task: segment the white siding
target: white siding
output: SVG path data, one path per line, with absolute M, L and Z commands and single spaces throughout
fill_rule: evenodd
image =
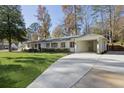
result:
M 107 41 L 105 39 L 99 38 L 98 41 L 97 50 L 98 52 L 96 53 L 102 53 L 106 51 L 107 49 Z
M 86 41 L 79 41 L 77 42 L 76 43 L 76 52 L 84 52 L 88 51 L 88 42 Z
M 93 41 L 93 51 L 96 52 L 97 52 L 97 40 Z
M 51 47 L 51 43 L 58 43 L 58 46 L 54 48 L 61 48 L 59 49 L 66 48 L 68 49 L 72 52 L 84 52 L 93 51 L 99 53 L 101 53 L 107 50 L 107 44 L 106 46 L 107 42 L 107 41 L 103 36 L 99 35 L 94 35 L 94 34 L 92 35 L 88 35 L 77 38 L 73 39 L 75 38 L 72 38 L 69 40 L 53 41 L 49 42 L 32 42 L 28 44 L 30 44 L 30 48 L 35 48 L 35 44 L 37 44 L 37 48 L 38 48 L 38 44 L 41 44 L 41 48 L 46 48 L 46 44 L 49 43 L 50 43 L 50 47 L 48 48 L 53 48 L 55 47 Z M 70 42 L 75 42 L 75 48 L 71 48 L 70 46 Z M 61 47 L 61 43 L 64 42 L 65 42 L 65 47 Z M 28 48 L 28 46 L 25 47 Z

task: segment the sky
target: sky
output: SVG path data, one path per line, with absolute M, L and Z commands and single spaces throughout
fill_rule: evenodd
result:
M 38 22 L 36 15 L 37 15 L 37 10 L 38 6 L 34 5 L 23 5 L 22 7 L 21 5 L 22 11 L 22 12 L 26 25 L 26 27 L 29 27 L 32 23 L 37 22 Z M 62 22 L 64 15 L 62 11 L 61 6 L 57 5 L 47 5 L 46 7 L 51 17 L 51 21 L 52 25 L 50 30 L 52 31 L 60 22 Z

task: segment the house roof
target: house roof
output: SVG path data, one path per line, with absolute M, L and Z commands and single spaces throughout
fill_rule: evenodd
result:
M 27 43 L 31 43 L 44 42 L 56 42 L 63 41 L 64 39 L 64 41 L 73 39 L 80 40 L 80 39 L 83 40 L 89 40 L 87 39 L 92 40 L 99 38 L 99 37 L 104 38 L 106 38 L 104 36 L 96 34 L 88 34 L 86 35 L 82 35 L 70 36 L 58 38 L 55 38 L 43 40 L 29 41 L 25 42 Z
M 88 34 L 83 36 L 75 39 L 78 41 L 81 40 L 96 40 L 100 38 L 107 40 L 104 36 L 97 34 Z
M 81 37 L 83 35 L 77 35 L 75 36 L 70 36 L 58 38 L 47 39 L 45 40 L 41 40 L 41 42 L 47 42 L 58 41 L 69 40 L 75 38 Z

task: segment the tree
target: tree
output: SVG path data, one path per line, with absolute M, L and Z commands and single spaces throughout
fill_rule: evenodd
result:
M 120 5 L 118 5 L 114 7 L 114 13 L 113 26 L 113 30 L 112 37 L 114 41 L 116 41 L 120 39 L 122 38 L 120 37 L 124 34 L 120 32 L 124 31 L 123 30 L 124 22 L 124 15 L 123 17 L 124 13 L 124 6 Z M 121 35 L 120 36 L 120 34 L 121 34 Z
M 39 23 L 35 23 L 37 22 L 33 23 L 29 26 L 28 30 L 29 29 L 32 33 L 33 32 L 39 31 L 38 30 L 40 27 Z
M 39 40 L 38 39 L 38 34 L 39 33 L 35 32 L 31 34 L 31 41 Z
M 107 15 L 108 13 L 108 19 L 107 19 L 109 23 L 109 28 L 108 26 L 109 32 L 109 43 L 113 43 L 111 42 L 115 41 L 115 37 L 119 34 L 117 34 L 120 30 L 121 32 L 121 29 L 123 25 L 121 24 L 120 23 L 120 18 L 122 20 L 123 19 L 122 16 L 124 16 L 120 14 L 123 13 L 124 15 L 123 6 L 118 5 L 120 6 L 114 6 L 110 5 L 106 7 L 108 8 L 108 10 Z
M 0 33 L 1 31 L 4 36 L 3 39 L 4 39 L 8 40 L 9 44 L 9 50 L 11 53 L 11 47 L 12 41 L 19 41 L 21 42 L 25 40 L 26 33 L 25 28 L 24 20 L 21 14 L 21 7 L 17 5 L 5 5 L 7 6 L 3 5 L 5 6 L 0 6 L 0 25 L 1 29 L 0 27 Z
M 91 13 L 92 10 L 90 9 L 93 7 L 89 6 L 81 6 L 81 16 L 82 28 L 84 28 L 83 31 L 83 33 L 87 34 L 90 33 L 90 26 L 92 22 L 92 18 Z
M 120 14 L 120 10 L 121 8 L 117 6 L 108 5 L 104 5 L 100 6 L 98 5 L 92 6 L 93 8 L 93 16 L 96 17 L 97 21 L 96 23 L 99 23 L 99 26 L 97 25 L 99 29 L 100 26 L 101 30 L 102 35 L 103 35 L 108 38 L 108 39 L 111 44 L 112 42 L 115 38 L 114 39 L 115 35 L 116 34 L 114 34 L 118 27 L 117 23 L 119 22 L 117 22 Z
M 49 30 L 51 26 L 51 19 L 49 14 L 45 6 L 39 5 L 38 8 L 38 13 L 37 17 L 40 23 L 40 27 L 38 31 L 39 35 L 40 38 L 43 39 L 47 39 L 49 36 L 50 35 Z
M 96 23 L 100 23 L 99 24 L 100 29 L 101 27 L 101 31 L 102 35 L 106 36 L 106 31 L 105 33 L 106 25 L 105 21 L 106 19 L 106 11 L 107 13 L 106 6 L 105 5 L 99 6 L 101 5 L 94 5 L 96 6 L 92 6 L 93 10 L 93 14 L 94 18 L 98 19 L 96 21 Z M 98 22 L 98 21 L 99 21 L 100 22 Z
M 67 32 L 67 35 L 76 35 L 80 34 L 80 28 L 81 30 L 80 25 L 81 20 L 80 17 L 80 7 L 82 6 L 76 5 L 78 6 L 74 5 L 64 5 L 63 4 L 62 9 L 65 15 L 64 23 L 66 32 Z
M 63 26 L 61 25 L 56 26 L 55 28 L 52 32 L 52 37 L 56 38 L 61 37 L 63 37 L 64 36 L 63 31 Z
M 119 35 L 120 39 L 119 40 L 121 43 L 122 46 L 124 43 L 124 25 L 120 31 L 119 30 Z
M 92 26 L 94 25 L 95 19 L 92 15 L 93 11 L 92 6 L 86 5 L 83 6 L 82 7 L 81 5 L 79 14 L 80 18 L 79 16 L 80 21 L 80 25 L 82 33 L 85 34 L 89 34 L 91 29 L 92 28 L 94 28 Z
M 0 30 L 0 37 L 1 49 L 4 47 L 2 47 L 4 43 L 4 34 L 2 30 Z M 1 25 L 0 27 L 1 29 Z
M 27 33 L 27 36 L 28 40 L 31 40 L 29 41 L 34 40 L 38 40 L 38 34 L 37 33 L 40 27 L 39 23 L 35 23 L 37 22 L 33 23 L 26 29 Z
M 112 43 L 112 39 L 113 27 L 113 22 L 112 24 L 113 20 L 113 14 L 114 10 L 112 9 L 114 9 L 112 5 L 108 5 L 110 6 L 107 6 L 108 10 L 108 15 L 109 27 L 109 43 Z

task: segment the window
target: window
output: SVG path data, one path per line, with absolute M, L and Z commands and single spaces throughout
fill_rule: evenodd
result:
M 58 43 L 51 43 L 51 47 L 53 48 L 57 48 L 58 47 Z
M 62 42 L 61 45 L 62 48 L 65 48 L 65 42 Z
M 35 48 L 37 48 L 37 44 L 35 44 Z
M 70 48 L 74 48 L 75 43 L 74 42 L 70 42 Z
M 49 48 L 50 47 L 50 43 L 46 43 L 46 48 Z
M 38 49 L 41 49 L 41 44 L 38 44 Z
M 27 44 L 28 49 L 30 46 L 30 44 Z

